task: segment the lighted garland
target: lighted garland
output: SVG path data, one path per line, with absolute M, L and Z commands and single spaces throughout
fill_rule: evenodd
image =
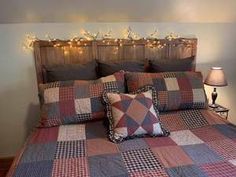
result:
M 157 29 L 152 33 L 145 38 L 140 36 L 139 34 L 135 32 L 129 27 L 128 27 L 124 35 L 124 38 L 112 38 L 112 31 L 108 29 L 108 32 L 104 33 L 98 32 L 96 33 L 92 33 L 87 30 L 83 30 L 81 31 L 82 37 L 80 36 L 75 36 L 71 38 L 71 39 L 67 41 L 67 45 L 72 48 L 76 46 L 77 47 L 82 45 L 87 46 L 89 42 L 99 40 L 101 40 L 104 45 L 109 45 L 112 43 L 117 45 L 121 48 L 124 44 L 124 41 L 130 41 L 131 45 L 136 48 L 137 41 L 141 40 L 146 39 L 146 43 L 145 45 L 150 48 L 164 49 L 163 48 L 168 44 L 164 43 L 161 43 L 160 39 L 158 39 L 159 33 Z M 27 34 L 23 43 L 23 48 L 33 50 L 33 46 L 34 42 L 39 40 L 36 36 L 31 34 Z M 47 41 L 53 43 L 51 44 L 55 47 L 61 47 L 65 48 L 65 40 L 62 40 L 50 37 L 50 35 L 46 34 L 48 35 L 45 35 Z M 170 41 L 181 38 L 180 37 L 180 36 L 172 32 L 165 37 L 168 41 Z M 191 41 L 185 40 L 183 38 L 182 42 L 184 42 L 189 45 Z M 118 47 L 115 48 L 118 50 Z

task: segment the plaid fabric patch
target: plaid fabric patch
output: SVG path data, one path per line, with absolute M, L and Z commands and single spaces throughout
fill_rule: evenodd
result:
M 200 111 L 201 110 L 185 110 L 187 111 L 182 111 L 180 112 L 180 116 L 186 125 L 189 129 L 192 129 L 200 127 L 207 126 L 208 124 L 207 120 L 203 116 Z
M 41 106 L 42 104 L 41 117 L 41 126 L 46 127 L 57 126 L 57 125 L 77 123 L 95 119 L 100 119 L 104 118 L 104 109 L 101 100 L 102 95 L 104 90 L 113 91 L 118 91 L 122 93 L 125 91 L 124 78 L 124 72 L 118 72 L 114 74 L 97 80 L 91 81 L 85 81 L 81 80 L 73 81 L 62 81 L 54 83 L 42 84 L 40 86 L 40 96 L 42 99 Z
M 201 166 L 201 168 L 208 176 L 213 177 L 231 177 L 236 176 L 236 167 L 231 164 L 227 162 L 220 162 L 216 163 L 210 164 L 205 164 Z
M 87 159 L 84 157 L 80 157 L 80 158 L 62 159 L 58 159 L 54 160 L 53 166 L 52 177 L 85 177 L 89 177 L 87 162 Z
M 205 142 L 208 142 L 213 141 L 226 139 L 227 138 L 223 135 L 213 127 L 209 126 L 204 127 L 191 130 L 195 135 Z
M 122 157 L 124 161 L 125 165 L 128 170 L 128 172 L 145 171 L 150 170 L 154 170 L 163 169 L 162 165 L 161 164 L 154 156 L 151 150 L 149 149 L 142 149 L 138 150 L 134 150 L 130 151 L 122 152 Z
M 183 130 L 187 129 L 187 127 L 183 120 L 184 119 L 181 119 L 179 112 L 174 112 L 176 113 L 170 112 L 166 114 L 160 114 L 160 120 L 164 126 L 165 127 L 170 131 L 174 131 Z
M 61 141 L 57 143 L 56 151 L 55 155 L 55 159 L 66 159 L 71 158 L 84 157 L 86 153 L 85 145 L 85 141 L 83 140 L 79 140 L 81 141 Z
M 155 170 L 151 170 L 138 172 L 133 172 L 128 175 L 131 177 L 168 177 L 168 175 L 165 171 L 164 169 L 159 169 Z
M 207 143 L 209 147 L 219 154 L 223 157 L 225 158 L 223 159 L 229 160 L 236 159 L 236 143 L 230 139 L 223 139 L 225 140 L 221 140 L 209 142 Z
M 127 81 L 128 91 L 133 92 L 138 89 L 146 85 L 153 85 L 157 91 L 159 104 L 158 105 L 158 110 L 161 111 L 175 110 L 184 109 L 192 109 L 207 108 L 207 100 L 204 88 L 203 81 L 202 83 L 203 78 L 200 72 L 177 72 L 155 73 L 138 73 L 132 72 L 134 73 L 126 73 L 125 76 Z

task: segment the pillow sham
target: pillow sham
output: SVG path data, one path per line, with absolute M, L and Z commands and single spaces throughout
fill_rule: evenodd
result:
M 109 120 L 109 139 L 113 142 L 117 143 L 130 138 L 144 136 L 144 135 L 157 136 L 168 136 L 169 132 L 162 128 L 159 118 L 158 110 L 156 108 L 156 93 L 154 88 L 149 86 L 143 87 L 145 88 L 140 89 L 134 94 L 127 94 L 115 92 L 111 92 L 105 91 L 103 95 L 104 102 L 106 103 L 107 116 Z
M 124 82 L 124 72 L 118 72 L 114 74 L 106 77 L 103 77 L 97 80 L 89 81 L 78 80 L 72 81 L 63 81 L 45 84 L 40 85 L 41 108 L 41 127 L 48 127 L 66 124 L 78 123 L 91 120 L 103 119 L 105 115 L 104 108 L 102 101 L 102 95 L 104 90 L 124 92 L 125 91 Z
M 135 60 L 129 60 L 111 61 L 99 61 L 98 59 L 97 64 L 98 62 L 98 67 L 97 72 L 98 70 L 98 75 L 102 77 L 109 75 L 110 75 L 121 70 L 125 71 L 136 72 L 145 72 L 146 65 L 148 64 L 148 61 L 142 60 L 139 61 Z
M 133 92 L 146 85 L 153 85 L 157 91 L 158 105 L 158 111 L 167 111 L 183 109 L 203 109 L 207 107 L 207 100 L 204 88 L 202 73 L 198 72 L 165 72 L 163 73 L 126 73 L 125 76 L 127 83 L 128 91 Z
M 69 80 L 92 80 L 97 79 L 96 69 L 97 65 L 96 61 L 94 59 L 93 61 L 83 64 L 69 64 L 53 66 L 45 66 L 44 69 L 44 78 L 46 82 L 64 81 Z
M 149 68 L 150 72 L 169 72 L 186 71 L 191 71 L 193 68 L 194 57 L 188 57 L 190 58 L 178 59 L 166 59 L 150 60 L 150 64 Z

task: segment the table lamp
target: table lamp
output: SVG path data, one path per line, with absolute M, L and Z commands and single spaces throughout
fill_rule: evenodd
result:
M 215 87 L 214 88 L 211 97 L 212 95 L 212 104 L 211 104 L 208 106 L 212 108 L 216 108 L 219 106 L 215 103 L 216 101 L 217 95 L 218 95 L 216 91 L 216 87 L 221 87 L 226 86 L 228 85 L 225 76 L 223 69 L 220 67 L 212 67 L 207 76 L 204 82 L 204 84 L 211 86 Z

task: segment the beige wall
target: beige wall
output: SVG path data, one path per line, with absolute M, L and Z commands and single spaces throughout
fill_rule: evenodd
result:
M 27 53 L 23 51 L 21 45 L 25 34 L 29 32 L 34 32 L 39 38 L 43 38 L 47 32 L 54 37 L 63 38 L 67 38 L 79 33 L 80 29 L 83 28 L 96 32 L 97 30 L 106 31 L 111 28 L 117 37 L 121 36 L 122 31 L 129 25 L 137 32 L 145 36 L 154 30 L 154 28 L 158 28 L 161 34 L 164 35 L 169 32 L 173 31 L 182 35 L 194 35 L 199 39 L 197 59 L 197 68 L 205 74 L 210 66 L 223 66 L 229 82 L 229 86 L 224 88 L 219 89 L 219 95 L 218 102 L 230 108 L 230 121 L 236 123 L 236 106 L 235 102 L 236 98 L 235 94 L 236 86 L 236 46 L 236 23 L 88 23 L 73 24 L 69 23 L 63 24 L 41 24 L 0 24 L 0 156 L 12 156 L 22 145 L 29 133 L 37 122 L 39 118 L 39 108 L 38 104 L 36 80 L 33 57 L 31 53 Z M 212 88 L 207 87 L 207 92 L 210 93 Z

